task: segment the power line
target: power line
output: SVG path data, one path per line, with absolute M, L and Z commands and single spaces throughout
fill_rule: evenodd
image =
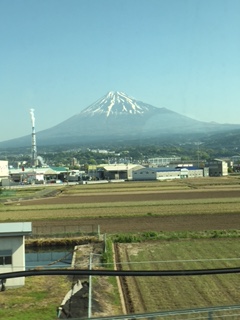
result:
M 71 270 L 67 269 L 55 269 L 35 270 L 37 269 L 32 270 L 22 271 L 3 273 L 0 274 L 0 279 L 8 279 L 13 278 L 34 276 L 57 275 L 75 275 L 88 276 L 92 275 L 99 276 L 156 276 L 164 277 L 169 276 L 189 276 L 204 275 L 227 274 L 231 274 L 240 273 L 240 267 L 236 268 L 211 269 L 187 270 L 164 270 L 160 271 L 152 270 L 133 270 L 135 271 L 129 270 L 89 270 L 75 269 Z

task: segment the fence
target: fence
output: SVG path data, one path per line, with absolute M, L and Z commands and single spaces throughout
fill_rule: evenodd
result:
M 91 224 L 85 225 L 66 225 L 68 224 L 60 226 L 59 225 L 53 226 L 55 225 L 34 226 L 32 228 L 32 233 L 31 238 L 44 237 L 67 237 L 74 236 L 95 235 L 100 235 L 100 226 Z

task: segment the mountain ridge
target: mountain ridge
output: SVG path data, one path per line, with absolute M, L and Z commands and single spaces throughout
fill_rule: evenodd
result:
M 223 125 L 211 122 L 204 122 L 187 117 L 163 107 L 159 108 L 135 99 L 120 91 L 111 91 L 84 109 L 79 113 L 48 129 L 43 130 L 36 133 L 37 141 L 38 145 L 62 144 L 63 142 L 69 144 L 74 141 L 75 143 L 83 141 L 85 142 L 102 141 L 111 139 L 114 140 L 144 139 L 146 138 L 176 135 L 187 135 L 202 134 L 218 132 L 229 130 L 239 129 L 240 125 Z M 31 135 L 26 136 L 1 142 L 0 143 L 0 148 L 8 146 L 9 147 L 31 145 Z

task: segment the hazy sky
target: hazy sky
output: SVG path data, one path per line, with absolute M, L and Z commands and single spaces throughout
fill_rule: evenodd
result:
M 202 121 L 215 121 L 221 123 L 240 123 L 240 0 L 0 0 L 0 108 L 1 112 L 0 141 L 16 138 L 31 133 L 30 109 L 35 108 L 35 123 L 37 132 L 51 127 L 73 116 L 110 91 L 122 91 L 138 100 L 160 107 L 164 107 Z

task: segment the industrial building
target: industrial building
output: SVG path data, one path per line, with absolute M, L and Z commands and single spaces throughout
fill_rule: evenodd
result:
M 165 167 L 163 168 L 143 168 L 136 170 L 133 171 L 133 179 L 134 181 L 155 180 L 163 180 L 176 179 L 191 178 L 195 178 L 199 177 L 208 176 L 208 170 L 207 168 L 185 167 L 169 168 Z
M 9 177 L 8 162 L 9 161 L 6 161 L 0 160 L 0 185 L 1 185 L 3 180 L 7 180 Z
M 96 175 L 98 179 L 103 180 L 133 180 L 133 171 L 134 173 L 136 169 L 145 168 L 143 166 L 136 164 L 106 164 L 107 165 L 103 165 L 97 166 L 96 171 Z
M 209 169 L 209 176 L 227 176 L 228 174 L 228 163 L 225 161 L 221 159 L 213 159 L 215 160 L 208 161 L 207 164 L 206 164 Z
M 149 166 L 147 167 L 137 164 L 130 163 L 93 165 L 88 165 L 87 171 L 71 170 L 67 167 L 47 167 L 17 168 L 12 168 L 8 169 L 8 161 L 0 161 L 0 185 L 4 187 L 10 186 L 16 184 L 41 184 L 50 183 L 73 182 L 77 183 L 81 180 L 97 180 L 114 181 L 121 180 L 125 181 L 148 180 L 163 180 L 189 178 L 213 176 L 224 176 L 228 175 L 228 164 L 226 161 L 219 159 L 215 159 L 199 167 L 189 163 L 187 164 L 180 164 L 162 167 Z
M 52 183 L 58 181 L 66 181 L 69 173 L 69 169 L 65 167 L 44 167 L 42 168 L 25 168 L 13 169 L 9 169 L 9 178 L 12 180 L 7 182 L 10 184 L 12 183 L 25 184 L 39 184 Z
M 181 162 L 181 158 L 179 157 L 158 157 L 154 158 L 149 158 L 148 161 L 149 165 L 161 167 L 168 165 L 171 163 Z

